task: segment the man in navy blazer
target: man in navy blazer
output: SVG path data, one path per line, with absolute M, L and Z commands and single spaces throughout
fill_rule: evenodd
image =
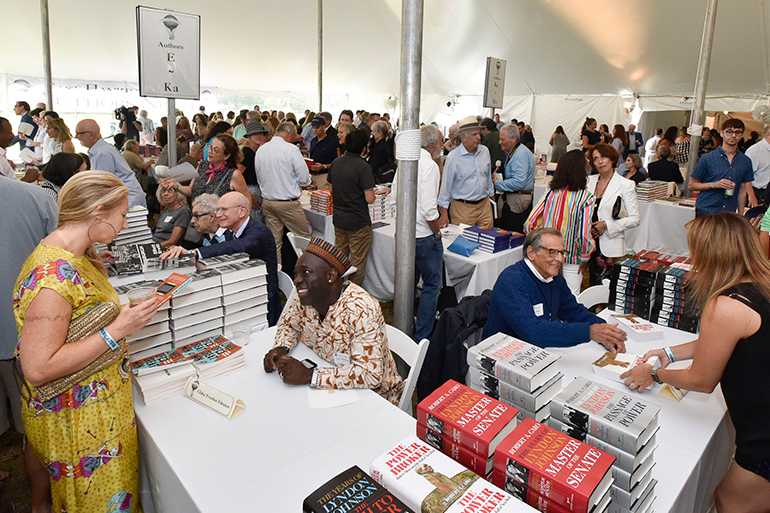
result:
M 265 262 L 267 267 L 268 297 L 268 322 L 271 327 L 276 324 L 282 311 L 278 290 L 277 257 L 275 242 L 272 233 L 265 225 L 249 218 L 250 202 L 242 193 L 233 191 L 223 195 L 219 200 L 216 212 L 216 217 L 219 222 L 219 226 L 228 229 L 225 233 L 225 241 L 193 250 L 197 259 L 204 260 L 209 257 L 242 252 L 247 253 L 253 259 L 259 259 Z M 174 258 L 190 252 L 178 246 L 169 249 L 161 258 Z
M 504 270 L 495 284 L 489 306 L 487 323 L 484 329 L 484 339 L 501 332 L 541 347 L 568 347 L 594 340 L 614 353 L 625 352 L 626 333 L 614 324 L 609 324 L 577 302 L 560 271 L 565 251 L 562 234 L 556 228 L 540 228 L 528 233 L 523 246 L 524 259 Z
M 633 123 L 628 126 L 627 136 L 629 143 L 626 147 L 623 156 L 624 160 L 628 155 L 630 153 L 636 153 L 640 154 L 644 148 L 644 141 L 641 132 L 636 131 L 636 127 Z

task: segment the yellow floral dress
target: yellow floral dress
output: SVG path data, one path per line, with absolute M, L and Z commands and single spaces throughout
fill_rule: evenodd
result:
M 54 512 L 71 513 L 77 512 L 96 513 L 141 512 L 138 491 L 139 482 L 138 445 L 131 384 L 128 372 L 128 353 L 124 359 L 88 377 L 69 390 L 48 401 L 41 402 L 35 389 L 28 381 L 22 393 L 22 418 L 28 439 L 38 457 L 50 472 Z M 19 338 L 23 330 L 25 311 L 43 287 L 54 290 L 72 305 L 72 320 L 105 301 L 118 302 L 118 295 L 105 277 L 84 257 L 78 257 L 62 249 L 41 243 L 24 263 L 15 288 L 13 302 Z M 20 357 L 17 344 L 16 358 Z

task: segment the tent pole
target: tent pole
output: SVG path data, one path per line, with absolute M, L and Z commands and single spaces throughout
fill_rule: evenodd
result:
M 696 79 L 696 86 L 690 123 L 691 127 L 695 125 L 702 127 L 705 121 L 704 111 L 706 91 L 707 87 L 716 17 L 718 0 L 709 0 L 707 8 Z M 687 186 L 698 161 L 699 146 L 701 139 L 700 131 L 695 134 L 691 134 L 690 149 L 688 165 L 688 178 L 684 185 L 684 194 L 688 196 L 689 190 Z
M 418 160 L 398 159 L 398 188 L 396 230 L 395 278 L 394 319 L 396 327 L 407 334 L 412 335 L 414 291 L 416 207 Z M 419 129 L 422 53 L 423 17 L 423 0 L 404 0 L 402 4 L 401 57 L 401 96 L 400 129 L 404 132 Z
M 168 168 L 173 168 L 177 163 L 176 126 L 175 99 L 169 97 L 168 101 L 167 128 L 168 158 L 169 158 Z
M 54 110 L 52 88 L 51 60 L 50 43 L 49 8 L 47 0 L 40 0 L 41 14 L 41 27 L 43 42 L 43 59 L 44 75 L 46 91 L 46 104 L 49 110 Z
M 319 114 L 323 110 L 322 106 L 323 98 L 323 0 L 318 0 L 318 66 L 317 64 L 318 72 L 318 110 Z

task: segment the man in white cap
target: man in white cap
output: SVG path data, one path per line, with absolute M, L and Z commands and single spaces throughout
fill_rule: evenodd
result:
M 491 173 L 490 151 L 481 144 L 480 126 L 476 116 L 469 116 L 459 121 L 459 130 L 462 144 L 450 152 L 446 159 L 438 201 L 441 227 L 447 226 L 450 217 L 453 224 L 493 226 L 493 213 L 490 199 L 494 192 Z

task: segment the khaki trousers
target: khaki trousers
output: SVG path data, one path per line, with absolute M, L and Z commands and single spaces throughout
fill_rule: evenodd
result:
M 486 198 L 477 204 L 464 203 L 460 201 L 454 200 L 450 203 L 449 213 L 452 224 L 458 225 L 462 223 L 473 226 L 478 225 L 492 227 L 494 224 L 493 212 L 491 202 Z
M 373 235 L 371 226 L 367 226 L 357 231 L 346 231 L 335 227 L 335 246 L 341 251 L 347 255 L 350 260 L 352 265 L 356 267 L 357 271 L 350 276 L 350 280 L 358 285 L 363 287 L 365 275 L 365 270 Z
M 308 230 L 308 222 L 300 202 L 298 200 L 286 201 L 276 201 L 264 199 L 262 209 L 265 219 L 265 223 L 272 233 L 276 242 L 276 246 L 278 263 L 281 264 L 281 257 L 282 241 L 285 227 L 295 235 L 309 238 L 310 234 Z
M 311 182 L 316 185 L 318 190 L 329 190 L 329 185 L 327 179 L 328 173 L 323 173 L 325 174 L 321 174 L 315 175 L 316 174 L 311 175 Z

